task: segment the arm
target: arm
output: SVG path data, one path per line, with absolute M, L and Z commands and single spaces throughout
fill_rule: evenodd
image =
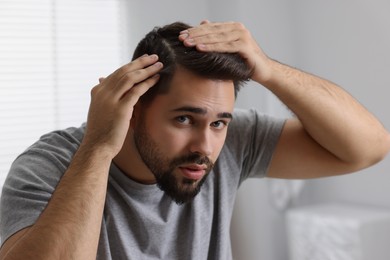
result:
M 102 213 L 104 204 L 105 188 L 107 180 L 109 161 L 105 156 L 80 147 L 67 171 L 62 178 L 45 209 L 34 225 L 15 234 L 6 241 L 1 250 L 1 259 L 91 259 L 96 256 L 97 240 L 99 237 Z
M 241 23 L 215 23 L 203 22 L 200 26 L 182 32 L 179 38 L 188 46 L 194 46 L 201 51 L 239 52 L 253 70 L 252 79 L 270 90 L 297 115 L 297 119 L 287 120 L 270 166 L 268 177 L 287 178 L 309 178 L 336 175 L 356 171 L 369 166 L 379 161 L 386 155 L 390 148 L 390 135 L 383 127 L 380 122 L 352 97 L 339 87 L 328 81 L 279 63 L 267 57 L 253 39 L 250 33 Z
M 12 259 L 96 259 L 97 250 L 107 186 L 109 167 L 113 158 L 121 149 L 128 130 L 134 106 L 139 98 L 143 94 L 158 81 L 158 76 L 154 76 L 161 69 L 161 63 L 157 62 L 158 56 L 153 55 L 142 57 L 122 67 L 106 78 L 101 80 L 100 84 L 93 88 L 91 105 L 90 105 L 86 130 L 84 138 L 69 167 L 60 181 L 47 206 L 33 226 L 22 230 L 10 237 L 4 244 L 0 252 L 0 258 L 5 260 Z
M 353 172 L 367 167 L 383 159 L 390 147 L 390 136 L 377 119 L 362 106 L 351 96 L 338 86 L 328 81 L 272 61 L 272 76 L 262 83 L 280 98 L 297 116 L 298 120 L 288 120 L 275 153 L 275 159 L 271 164 L 270 177 L 290 178 L 292 173 L 294 178 L 300 178 L 319 177 Z

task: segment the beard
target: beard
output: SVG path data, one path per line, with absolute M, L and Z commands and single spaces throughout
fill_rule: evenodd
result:
M 198 153 L 191 153 L 173 158 L 167 158 L 156 143 L 151 137 L 146 130 L 145 122 L 139 122 L 138 126 L 134 130 L 134 139 L 136 147 L 144 163 L 149 169 L 155 177 L 158 187 L 170 197 L 179 205 L 186 203 L 193 200 L 195 196 L 199 193 L 202 186 L 213 167 L 213 163 L 209 158 Z M 193 164 L 206 165 L 205 174 L 200 180 L 194 180 L 185 178 L 174 172 L 179 169 L 179 166 L 185 164 Z

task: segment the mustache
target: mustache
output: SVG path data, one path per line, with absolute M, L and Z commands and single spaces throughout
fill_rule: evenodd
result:
M 172 166 L 175 166 L 183 164 L 192 163 L 201 165 L 204 164 L 210 169 L 214 166 L 214 164 L 207 156 L 203 156 L 199 154 L 195 153 L 187 155 L 174 159 L 171 163 Z

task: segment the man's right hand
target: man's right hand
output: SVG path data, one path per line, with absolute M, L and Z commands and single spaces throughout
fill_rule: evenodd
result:
M 82 145 L 94 149 L 99 149 L 100 152 L 107 152 L 107 155 L 113 158 L 121 149 L 127 134 L 135 105 L 141 96 L 157 83 L 159 76 L 158 72 L 162 69 L 163 65 L 158 59 L 158 55 L 144 55 L 125 65 L 118 69 L 106 78 L 99 79 L 100 83 L 93 88 L 91 92 L 91 98 L 85 136 Z
M 86 133 L 81 145 L 84 149 L 79 149 L 74 156 L 70 165 L 62 177 L 46 206 L 45 210 L 40 215 L 35 224 L 13 234 L 4 244 L 0 251 L 0 259 L 96 259 L 99 238 L 107 188 L 108 174 L 111 161 L 107 156 L 114 157 L 121 149 L 129 128 L 134 106 L 142 95 L 151 87 L 156 84 L 159 78 L 157 73 L 163 68 L 156 55 L 145 55 L 121 67 L 106 78 L 100 80 L 100 83 L 91 90 L 92 98 L 89 110 Z

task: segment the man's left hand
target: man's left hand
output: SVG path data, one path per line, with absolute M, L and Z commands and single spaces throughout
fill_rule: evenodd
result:
M 187 47 L 196 47 L 198 51 L 211 52 L 215 52 L 238 53 L 247 61 L 248 65 L 253 71 L 252 81 L 253 80 L 261 84 L 265 82 L 270 78 L 271 74 L 270 60 L 255 41 L 247 28 L 241 23 L 235 22 L 213 23 L 204 20 L 199 26 L 185 30 L 180 33 L 179 38 Z

